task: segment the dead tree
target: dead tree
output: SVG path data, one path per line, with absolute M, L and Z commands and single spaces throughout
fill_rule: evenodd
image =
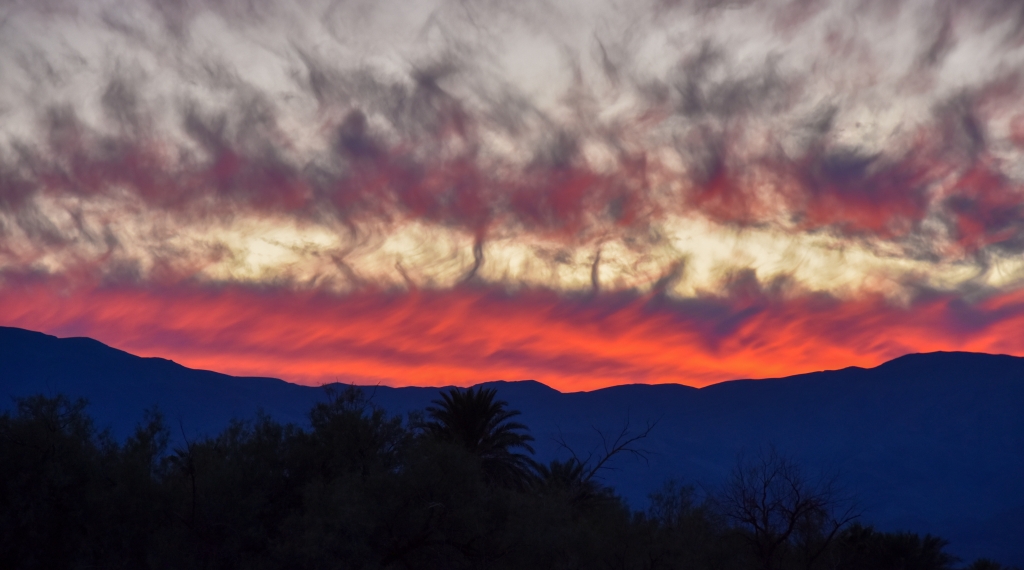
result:
M 641 446 L 640 442 L 648 437 L 659 421 L 648 421 L 642 430 L 632 431 L 628 416 L 622 428 L 614 437 L 593 426 L 601 441 L 599 445 L 593 448 L 584 456 L 573 449 L 561 434 L 554 440 L 571 455 L 567 462 L 554 461 L 548 466 L 538 466 L 541 479 L 573 490 L 573 503 L 584 503 L 608 493 L 608 489 L 598 483 L 599 473 L 605 470 L 613 469 L 610 462 L 617 456 L 627 455 L 646 462 L 651 452 Z
M 750 461 L 740 460 L 716 499 L 723 514 L 741 531 L 748 542 L 761 570 L 777 570 L 791 564 L 797 564 L 809 570 L 828 548 L 841 530 L 859 516 L 852 501 L 844 494 L 839 484 L 837 475 L 824 474 L 809 478 L 795 461 L 780 454 L 773 446 Z

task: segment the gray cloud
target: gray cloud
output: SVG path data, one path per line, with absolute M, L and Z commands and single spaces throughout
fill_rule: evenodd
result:
M 1021 14 L 1014 3 L 851 2 L 836 7 L 817 2 L 651 2 L 642 16 L 568 3 L 533 3 L 515 8 L 483 3 L 420 3 L 397 15 L 374 3 L 179 0 L 141 5 L 103 4 L 94 13 L 69 3 L 5 5 L 4 27 L 22 23 L 57 32 L 76 26 L 88 31 L 61 43 L 24 32 L 0 42 L 0 63 L 18 76 L 0 95 L 17 120 L 3 134 L 5 165 L 0 170 L 0 223 L 6 236 L 17 226 L 36 252 L 83 240 L 102 253 L 127 240 L 108 224 L 103 239 L 84 222 L 60 223 L 60 199 L 130 201 L 182 224 L 272 215 L 347 229 L 358 243 L 373 241 L 360 235 L 414 220 L 474 236 L 468 279 L 485 263 L 482 245 L 495 236 L 522 234 L 590 250 L 605 240 L 649 234 L 668 219 L 696 214 L 730 227 L 777 227 L 789 232 L 831 232 L 851 240 L 891 242 L 915 259 L 939 259 L 991 250 L 1024 251 L 1020 177 L 1007 167 L 1005 124 L 1021 91 L 1014 77 L 998 70 L 1021 58 L 1013 24 Z M 910 45 L 905 67 L 870 48 L 867 35 L 885 33 L 887 22 L 927 10 L 935 13 L 926 25 L 878 50 Z M 955 89 L 946 77 L 974 48 L 998 60 Z M 1006 41 L 986 47 L 971 41 L 994 29 L 1006 29 Z M 839 18 L 856 12 L 857 29 L 838 29 Z M 578 24 L 559 38 L 551 22 Z M 666 39 L 663 47 L 651 47 L 650 35 Z

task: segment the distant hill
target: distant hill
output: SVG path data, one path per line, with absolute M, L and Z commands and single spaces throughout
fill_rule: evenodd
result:
M 970 353 L 933 353 L 904 356 L 872 369 L 852 368 L 767 380 L 727 382 L 700 389 L 676 385 L 626 385 L 589 392 L 563 394 L 534 381 L 490 383 L 533 430 L 540 460 L 565 454 L 554 440 L 558 435 L 581 454 L 601 444 L 598 431 L 614 435 L 629 421 L 633 429 L 659 421 L 644 445 L 651 453 L 649 464 L 623 459 L 604 478 L 636 507 L 643 507 L 646 495 L 672 476 L 685 483 L 712 487 L 723 480 L 740 455 L 771 443 L 813 469 L 839 469 L 850 492 L 860 498 L 865 520 L 881 528 L 937 534 L 952 541 L 950 550 L 968 560 L 981 555 L 1024 567 L 1024 358 Z M 0 409 L 12 407 L 13 398 L 39 393 L 81 396 L 90 400 L 90 413 L 118 438 L 130 432 L 146 408 L 158 405 L 180 438 L 217 433 L 234 417 L 249 418 L 260 408 L 280 421 L 305 423 L 305 412 L 325 391 L 268 378 L 243 378 L 190 369 L 164 359 L 137 357 L 87 338 L 60 338 L 21 329 L 0 327 Z M 439 388 L 375 388 L 365 388 L 375 403 L 396 414 L 425 408 L 438 394 Z

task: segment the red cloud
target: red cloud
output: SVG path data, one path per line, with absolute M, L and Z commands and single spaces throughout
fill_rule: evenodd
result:
M 445 291 L 371 292 L 340 296 L 323 293 L 229 288 L 178 287 L 162 290 L 120 286 L 69 290 L 59 283 L 46 281 L 20 285 L 12 281 L 0 291 L 0 323 L 62 335 L 86 335 L 139 355 L 168 357 L 186 365 L 242 375 L 268 375 L 308 384 L 337 381 L 405 385 L 466 385 L 493 379 L 537 379 L 563 391 L 586 390 L 617 384 L 678 382 L 697 386 L 740 377 L 773 377 L 853 365 L 872 366 L 905 353 L 941 350 L 970 350 L 1024 355 L 1024 342 L 1017 333 L 1024 324 L 1024 292 L 1009 293 L 971 305 L 952 295 L 932 295 L 906 307 L 895 307 L 874 296 L 846 302 L 815 295 L 781 298 L 744 286 L 723 297 L 674 300 L 657 293 L 645 296 L 617 294 L 567 298 L 545 290 L 506 291 L 473 287 Z

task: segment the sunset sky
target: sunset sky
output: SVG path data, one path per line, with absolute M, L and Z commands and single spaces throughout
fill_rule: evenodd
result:
M 170 358 L 186 366 L 314 384 L 334 381 L 394 385 L 467 385 L 495 379 L 535 379 L 565 392 L 636 382 L 702 385 L 730 379 L 773 377 L 852 365 L 872 366 L 907 353 L 954 349 L 1024 355 L 1024 6 L 1020 1 L 477 0 L 0 0 L 0 323 L 63 336 L 89 336 L 134 354 Z

